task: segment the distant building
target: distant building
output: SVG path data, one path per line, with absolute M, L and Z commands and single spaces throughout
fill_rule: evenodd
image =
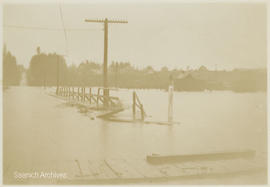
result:
M 175 90 L 180 91 L 201 91 L 206 89 L 206 85 L 207 85 L 206 81 L 194 78 L 191 74 L 189 74 L 183 77 L 179 78 L 178 78 L 174 80 L 174 86 Z
M 201 66 L 199 69 L 199 71 L 208 71 L 208 70 L 205 66 Z

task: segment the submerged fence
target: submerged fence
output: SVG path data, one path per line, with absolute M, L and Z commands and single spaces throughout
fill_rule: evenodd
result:
M 80 102 L 87 103 L 91 105 L 95 105 L 98 107 L 104 106 L 105 107 L 114 107 L 119 106 L 120 101 L 118 97 L 108 96 L 104 96 L 104 92 L 106 89 L 108 93 L 109 91 L 109 89 L 102 88 L 98 88 L 97 93 L 95 94 L 93 93 L 93 89 L 91 88 L 86 89 L 85 87 L 80 87 L 76 88 L 72 87 L 61 87 L 56 89 L 56 95 L 64 97 Z M 88 89 L 88 93 L 87 91 Z

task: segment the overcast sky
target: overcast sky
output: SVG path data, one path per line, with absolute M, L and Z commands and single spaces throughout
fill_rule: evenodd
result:
M 11 53 L 17 57 L 17 63 L 28 67 L 31 58 L 36 52 L 36 47 L 39 46 L 44 53 L 54 52 L 66 55 L 68 64 L 79 64 L 82 60 L 89 59 L 99 63 L 103 63 L 103 25 L 99 23 L 84 23 L 85 18 L 97 18 L 122 19 L 127 20 L 129 24 L 109 24 L 109 45 L 108 62 L 117 61 L 128 61 L 133 65 L 140 68 L 150 65 L 157 69 L 166 66 L 170 68 L 196 68 L 203 65 L 211 69 L 216 68 L 221 69 L 244 68 L 255 68 L 266 67 L 266 6 L 262 3 L 185 3 L 121 3 L 87 3 L 67 4 L 60 2 L 47 4 L 38 3 L 32 4 L 4 4 L 3 9 L 3 16 L 4 32 L 3 39 Z M 88 29 L 86 30 L 67 30 L 67 39 L 66 41 L 60 14 L 60 7 L 62 11 L 65 29 Z M 47 28 L 49 30 L 35 29 L 35 27 Z

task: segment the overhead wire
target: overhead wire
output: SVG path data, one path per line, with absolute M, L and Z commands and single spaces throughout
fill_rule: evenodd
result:
M 14 25 L 5 24 L 1 27 L 6 28 L 18 29 L 35 30 L 39 30 L 56 31 L 63 31 L 64 29 L 62 28 L 58 28 L 42 27 L 36 27 L 30 26 Z M 66 31 L 97 31 L 102 29 L 92 28 L 93 29 L 87 28 L 65 28 L 65 32 Z
M 48 31 L 63 31 L 64 33 L 65 45 L 65 49 L 66 53 L 64 56 L 68 57 L 69 56 L 68 43 L 68 39 L 67 32 L 74 31 L 99 31 L 103 29 L 99 28 L 66 28 L 64 22 L 64 18 L 62 9 L 61 4 L 59 1 L 59 9 L 60 17 L 62 25 L 62 28 L 44 27 L 29 26 L 19 25 L 3 24 L 1 27 L 4 29 L 16 29 L 33 30 L 38 30 L 43 31 L 41 30 Z

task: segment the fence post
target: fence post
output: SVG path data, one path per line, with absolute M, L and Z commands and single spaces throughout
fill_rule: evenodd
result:
M 173 120 L 173 85 L 170 85 L 168 91 L 169 96 L 168 101 L 168 122 L 172 122 Z
M 72 97 L 74 100 L 74 87 L 72 87 Z
M 81 87 L 81 100 L 83 103 L 83 87 Z
M 83 102 L 85 102 L 85 86 L 83 89 Z
M 79 102 L 79 93 L 80 95 L 79 90 L 79 86 L 77 89 L 77 99 Z
M 142 103 L 140 106 L 141 114 L 141 120 L 144 121 L 144 111 Z
M 100 92 L 100 88 L 98 88 L 97 99 L 97 109 L 99 106 L 99 100 Z
M 89 101 L 91 105 L 91 96 L 92 98 L 91 93 L 91 88 L 89 88 Z
M 133 120 L 135 120 L 136 114 L 136 94 L 134 90 L 133 93 L 133 103 L 132 107 L 133 115 Z

